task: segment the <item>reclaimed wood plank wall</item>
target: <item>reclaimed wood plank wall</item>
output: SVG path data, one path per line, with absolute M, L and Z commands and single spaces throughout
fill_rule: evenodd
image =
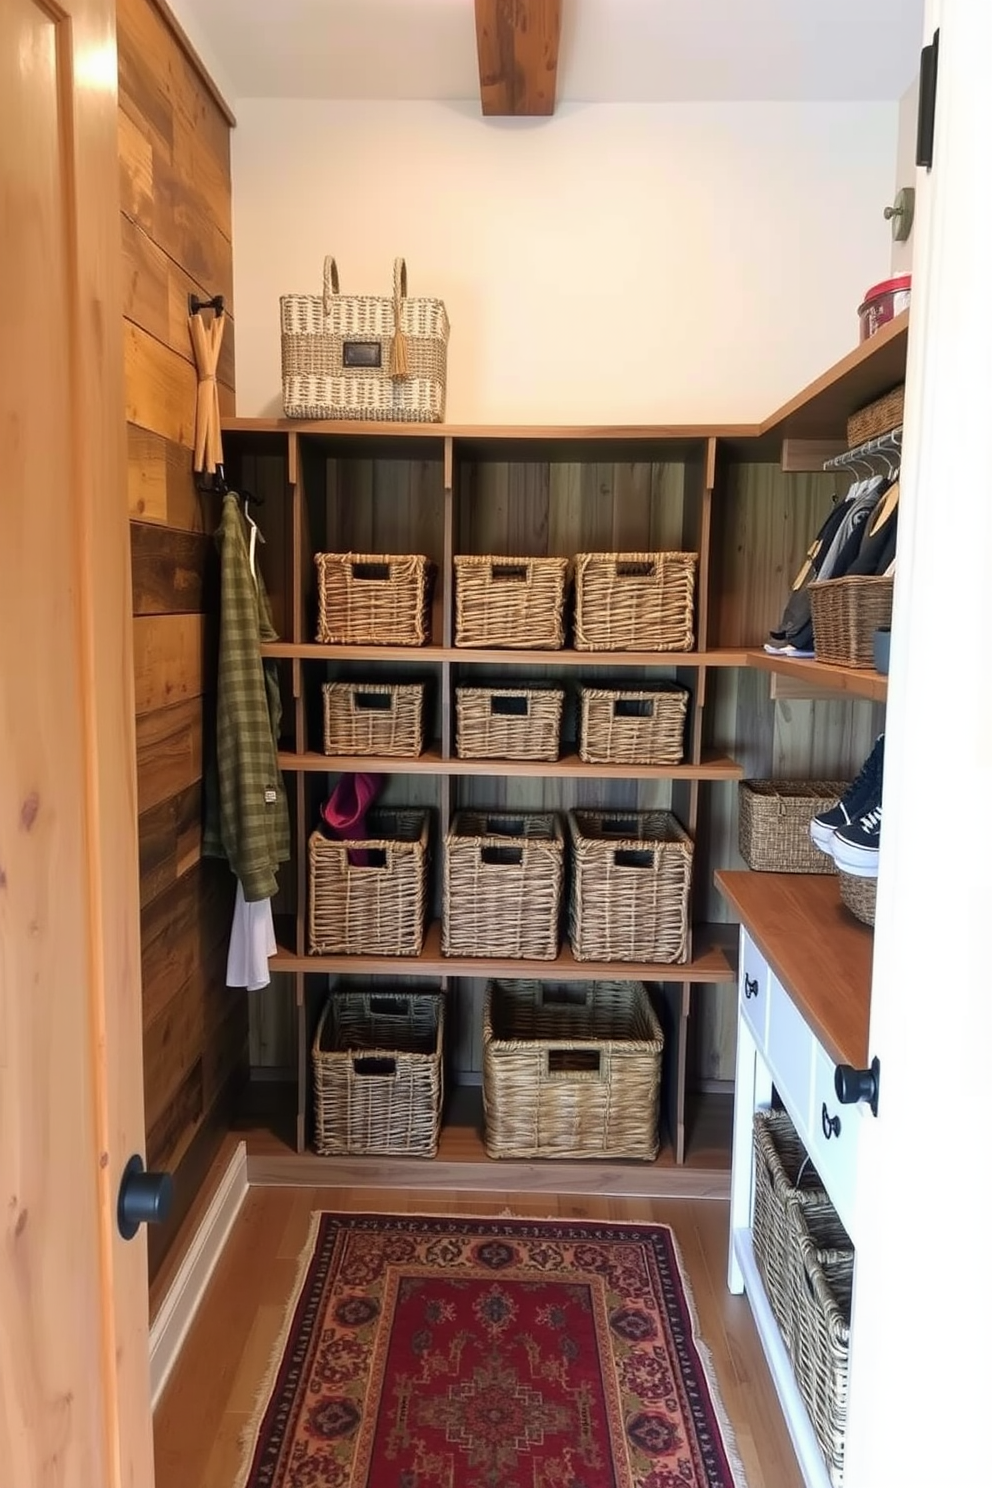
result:
M 142 965 L 147 1162 L 150 1167 L 172 1171 L 178 1193 L 169 1223 L 148 1233 L 152 1276 L 201 1183 L 225 1129 L 234 1089 L 248 1066 L 247 996 L 224 985 L 234 881 L 226 865 L 201 858 L 205 735 L 212 711 L 216 644 L 217 580 L 212 532 L 220 515 L 215 497 L 199 496 L 191 473 L 196 375 L 187 321 L 189 293 L 208 298 L 221 292 L 230 311 L 233 285 L 231 229 L 230 119 L 155 0 L 118 0 L 119 131 L 129 509 L 131 520 L 142 924 Z M 234 325 L 229 315 L 219 373 L 221 410 L 234 412 Z

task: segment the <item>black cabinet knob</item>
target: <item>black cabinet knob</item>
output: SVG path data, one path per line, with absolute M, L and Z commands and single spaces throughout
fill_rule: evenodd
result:
M 862 1101 L 869 1102 L 873 1115 L 877 1115 L 877 1109 L 880 1074 L 880 1064 L 876 1055 L 869 1069 L 859 1069 L 847 1064 L 837 1065 L 835 1069 L 834 1086 L 838 1100 L 843 1104 L 856 1104 Z
M 160 1223 L 166 1219 L 171 1208 L 173 1193 L 173 1182 L 170 1173 L 145 1172 L 142 1157 L 136 1154 L 129 1161 L 123 1174 L 118 1197 L 118 1229 L 123 1239 L 130 1240 L 135 1236 L 142 1223 Z
M 833 1137 L 839 1137 L 841 1132 L 841 1125 L 840 1118 L 836 1115 L 830 1115 L 825 1101 L 822 1105 L 821 1121 L 825 1139 L 829 1140 Z
M 744 993 L 746 1001 L 757 997 L 759 989 L 757 979 L 751 977 L 745 973 L 744 986 Z

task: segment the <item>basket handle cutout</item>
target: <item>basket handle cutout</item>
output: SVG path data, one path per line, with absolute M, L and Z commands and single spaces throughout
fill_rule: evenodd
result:
M 494 866 L 520 866 L 523 861 L 523 848 L 519 847 L 490 845 L 481 847 L 480 855 L 482 863 Z
M 370 1015 L 408 1018 L 410 1010 L 409 998 L 385 997 L 381 996 L 372 996 L 369 1000 L 369 1011 Z
M 366 1056 L 353 1059 L 353 1069 L 356 1076 L 361 1077 L 396 1078 L 397 1062 L 395 1058 Z
M 510 696 L 491 696 L 490 701 L 491 716 L 528 716 L 530 707 L 530 699 L 525 694 Z
M 637 821 L 632 818 L 613 818 L 603 820 L 600 825 L 604 836 L 636 837 L 639 829 Z
M 617 578 L 633 578 L 652 577 L 655 572 L 655 563 L 649 560 L 645 561 L 629 561 L 617 561 L 615 571 Z
M 388 868 L 389 864 L 387 850 L 383 848 L 369 847 L 371 848 L 347 848 L 347 859 L 350 867 L 358 869 L 370 869 L 381 871 Z
M 356 711 L 365 711 L 388 712 L 393 710 L 395 702 L 395 697 L 393 693 L 355 692 L 353 696 L 353 705 Z
M 530 576 L 530 564 L 519 564 L 499 563 L 493 562 L 491 566 L 491 581 L 496 582 L 526 582 Z
M 613 716 L 618 719 L 631 718 L 651 718 L 655 713 L 655 699 L 621 698 L 616 698 L 613 705 Z
M 386 562 L 354 562 L 351 566 L 352 577 L 357 581 L 384 581 L 389 580 L 391 573 L 391 565 Z
M 525 824 L 522 818 L 510 818 L 486 817 L 486 833 L 504 836 L 523 836 L 525 832 Z
M 540 990 L 540 1002 L 543 1007 L 578 1007 L 585 1008 L 591 1004 L 593 993 L 590 987 L 557 987 L 541 985 Z
M 651 869 L 654 865 L 654 852 L 647 849 L 617 849 L 614 854 L 614 862 L 616 866 L 637 869 Z
M 571 1076 L 593 1075 L 598 1077 L 602 1074 L 601 1063 L 601 1052 L 597 1049 L 549 1049 L 547 1053 L 547 1068 L 549 1077 L 561 1079 Z

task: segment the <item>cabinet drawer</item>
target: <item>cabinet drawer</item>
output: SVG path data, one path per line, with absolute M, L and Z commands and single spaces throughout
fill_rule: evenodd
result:
M 808 1148 L 810 1154 L 845 1228 L 854 1240 L 852 1227 L 855 1202 L 859 1137 L 862 1123 L 862 1107 L 842 1105 L 837 1099 L 834 1084 L 835 1064 L 817 1043 L 815 1052 Z
M 766 1039 L 770 973 L 767 963 L 755 944 L 745 932 L 742 937 L 742 948 L 739 1001 L 742 1013 L 754 1036 L 759 1048 L 764 1049 Z
M 768 1060 L 774 1081 L 801 1134 L 805 1131 L 809 1121 L 811 1083 L 815 1040 L 807 1025 L 777 978 L 770 975 L 767 1046 Z

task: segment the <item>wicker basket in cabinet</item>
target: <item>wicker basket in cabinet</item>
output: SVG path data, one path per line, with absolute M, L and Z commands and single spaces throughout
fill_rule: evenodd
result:
M 425 555 L 387 555 L 344 553 L 318 553 L 315 558 L 318 596 L 317 642 L 329 644 L 422 646 L 431 639 L 431 606 L 435 566 Z
M 815 816 L 834 807 L 848 789 L 848 782 L 747 780 L 740 783 L 738 795 L 739 808 L 738 845 L 741 856 L 753 871 L 812 874 L 836 873 L 836 866 L 832 858 L 817 847 L 810 837 L 810 824 Z
M 569 569 L 568 559 L 555 557 L 508 557 L 461 555 L 455 556 L 455 645 L 468 648 L 560 649 L 565 642 L 564 611 Z
M 330 756 L 352 756 L 418 757 L 423 751 L 425 683 L 391 684 L 376 682 L 337 682 L 323 685 L 324 753 Z
M 555 761 L 559 758 L 564 689 L 551 687 L 511 687 L 459 686 L 456 690 L 456 754 L 461 759 Z
M 385 988 L 334 991 L 327 1000 L 316 1031 L 311 1054 L 314 1089 L 314 1146 L 320 1155 L 402 1155 L 428 1157 L 436 1156 L 443 1100 L 444 996 Z
M 632 650 L 675 652 L 692 650 L 694 635 L 694 597 L 698 554 L 682 552 L 657 552 L 653 553 L 582 553 L 575 559 L 575 648 L 581 650 L 627 651 Z
M 523 980 L 490 982 L 486 989 L 483 1017 L 483 1090 L 486 1150 L 491 1157 L 629 1158 L 650 1161 L 657 1155 L 662 1032 L 644 986 L 636 981 L 552 984 Z
M 632 690 L 583 685 L 580 689 L 580 758 L 589 763 L 674 765 L 682 763 L 689 692 L 675 683 L 662 686 Z
M 309 839 L 309 950 L 315 954 L 415 956 L 422 950 L 426 915 L 426 872 L 429 824 L 427 812 L 377 809 L 370 812 L 367 821 L 368 836 L 360 841 L 331 838 L 321 831 L 314 832 Z
M 685 962 L 689 951 L 689 905 L 694 843 L 671 811 L 624 813 L 576 810 L 569 813 L 573 871 L 570 911 L 570 935 L 573 954 L 580 961 L 630 961 L 663 964 Z
M 564 864 L 564 838 L 560 821 L 554 813 L 483 813 L 464 811 L 455 814 L 444 844 L 444 877 L 442 947 L 444 955 L 554 959 L 557 953 Z

